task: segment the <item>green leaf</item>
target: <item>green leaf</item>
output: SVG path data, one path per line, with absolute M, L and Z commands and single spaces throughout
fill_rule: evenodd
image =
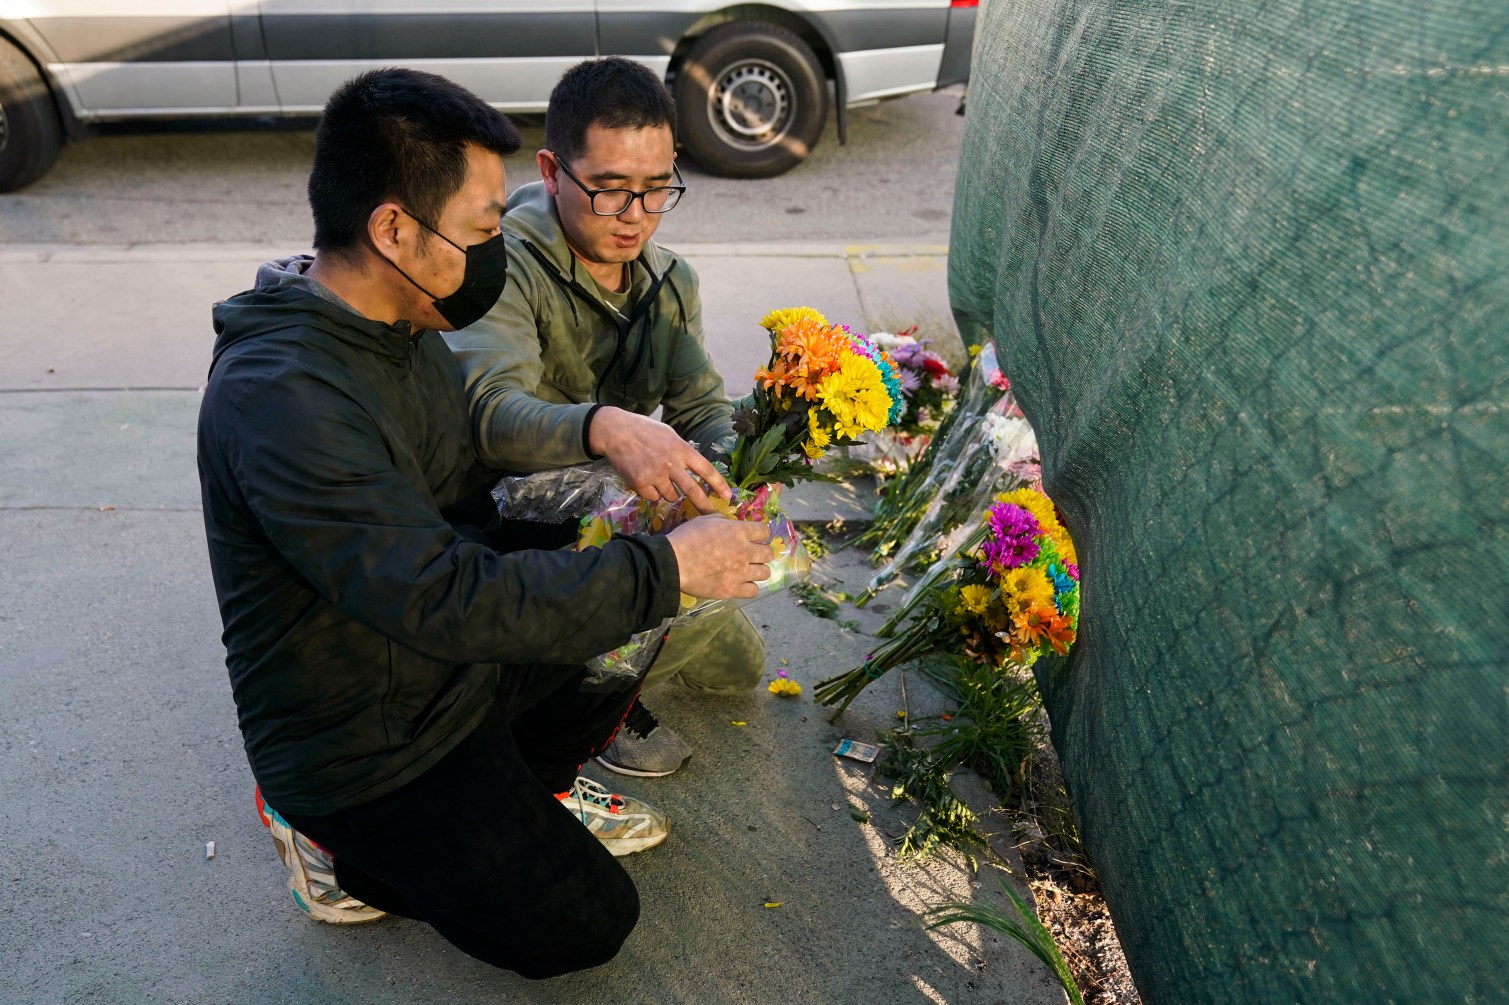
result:
M 1068 996 L 1072 1005 L 1084 1005 L 1084 1001 L 1071 972 L 1051 934 L 1026 902 L 1003 878 L 999 885 L 1012 904 L 1013 914 L 1006 914 L 988 905 L 953 902 L 944 904 L 927 912 L 927 916 L 933 919 L 926 927 L 930 930 L 960 922 L 977 924 L 1003 933 L 1018 941 L 1050 968 Z

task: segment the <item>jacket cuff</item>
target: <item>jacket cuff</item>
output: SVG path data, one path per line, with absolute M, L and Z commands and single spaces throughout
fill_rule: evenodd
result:
M 675 616 L 680 611 L 680 574 L 674 548 L 667 537 L 659 535 L 633 535 L 633 539 L 648 548 L 652 554 L 659 574 L 653 577 L 654 591 L 651 608 L 657 623 L 661 620 Z
M 602 403 L 594 403 L 588 410 L 582 423 L 581 432 L 581 445 L 583 454 L 589 459 L 594 461 L 600 459 L 604 456 L 593 452 L 590 447 L 590 430 L 593 419 L 599 410 L 604 407 Z

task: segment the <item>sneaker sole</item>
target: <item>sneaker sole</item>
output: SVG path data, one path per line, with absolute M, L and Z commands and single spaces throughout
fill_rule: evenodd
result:
M 291 879 L 288 889 L 295 904 L 305 915 L 314 921 L 339 925 L 353 925 L 370 923 L 381 920 L 389 915 L 385 912 L 366 905 L 349 908 L 337 908 L 307 899 L 296 887 L 296 881 Z
M 635 777 L 644 777 L 655 778 L 668 776 L 679 770 L 691 759 L 689 758 L 677 767 L 661 771 L 655 771 L 639 768 L 631 768 L 610 761 L 601 756 L 596 756 L 594 760 L 608 770 L 618 774 Z

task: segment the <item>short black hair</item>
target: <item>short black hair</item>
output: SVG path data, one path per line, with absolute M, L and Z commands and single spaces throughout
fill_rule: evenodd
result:
M 433 227 L 446 203 L 466 181 L 468 143 L 506 156 L 520 149 L 521 137 L 509 119 L 468 90 L 442 76 L 408 69 L 390 68 L 366 72 L 344 83 L 328 100 L 316 131 L 313 166 L 307 186 L 315 228 L 313 248 L 337 255 L 348 254 L 361 243 L 372 210 L 390 199 Z
M 661 79 L 644 65 L 620 56 L 609 56 L 580 63 L 566 71 L 550 95 L 545 124 L 546 147 L 563 161 L 573 162 L 585 152 L 587 129 L 594 124 L 611 129 L 633 129 L 668 126 L 674 131 L 675 106 L 673 97 Z

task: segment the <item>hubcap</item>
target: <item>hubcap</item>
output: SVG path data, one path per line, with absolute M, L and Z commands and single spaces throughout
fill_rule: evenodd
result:
M 775 65 L 761 60 L 744 60 L 729 67 L 721 76 L 709 96 L 709 116 L 722 135 L 731 143 L 746 148 L 765 147 L 775 142 L 786 130 L 792 114 L 792 85 L 786 75 Z

